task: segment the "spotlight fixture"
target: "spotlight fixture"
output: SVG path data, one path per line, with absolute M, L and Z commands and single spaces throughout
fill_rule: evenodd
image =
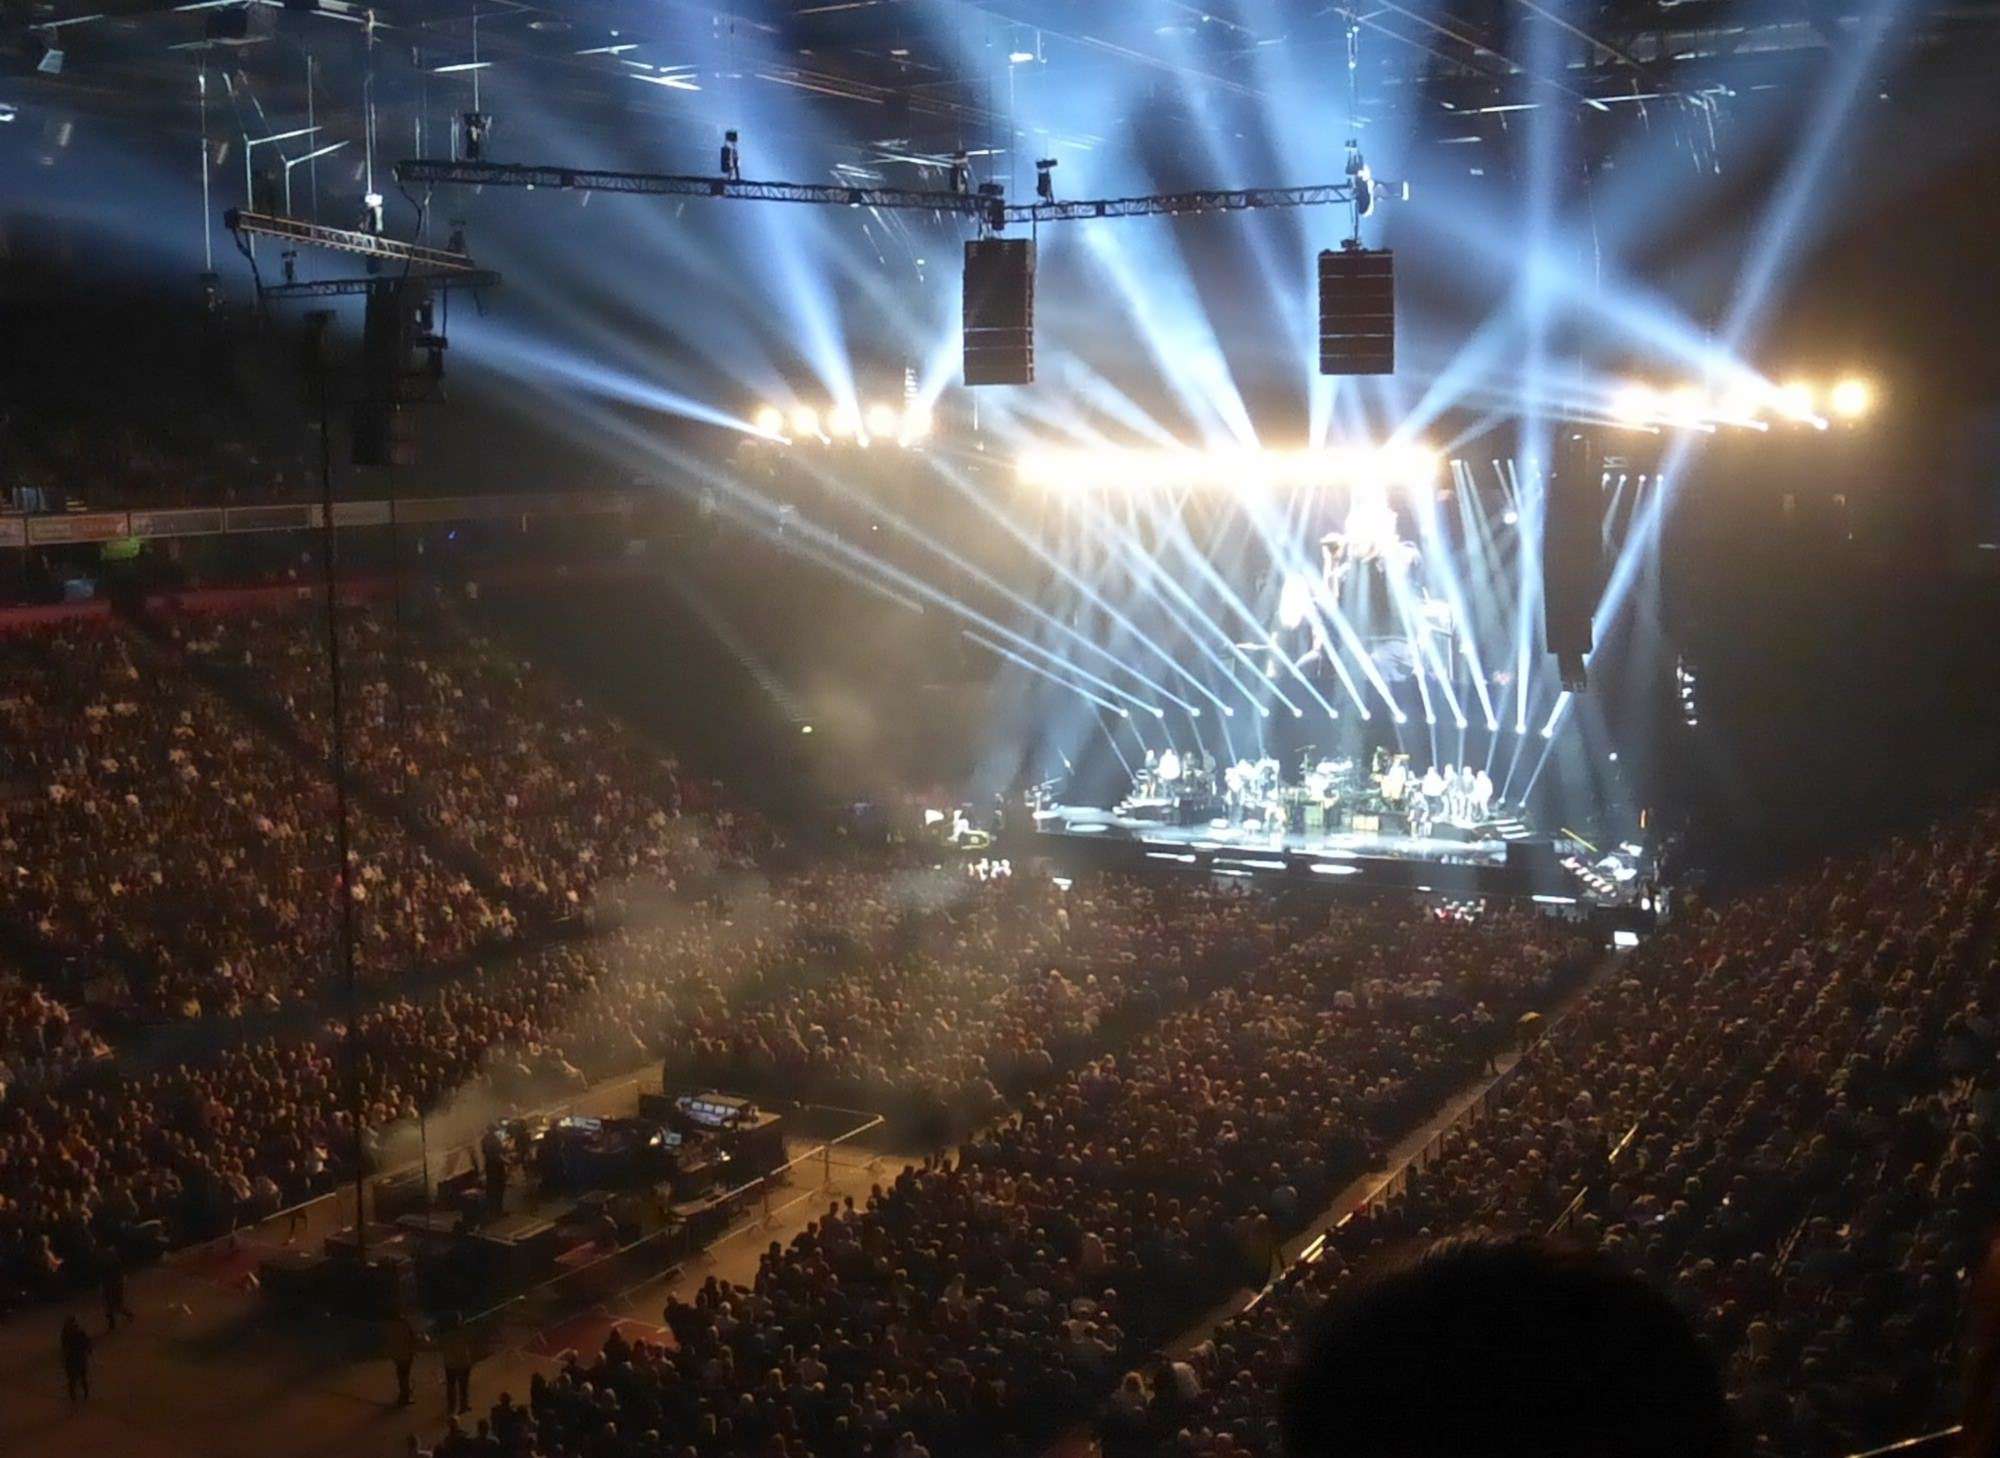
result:
M 65 61 L 65 52 L 60 48 L 55 31 L 51 29 L 38 38 L 39 53 L 35 68 L 38 73 L 52 75 L 61 74 Z
M 741 181 L 740 148 L 739 132 L 735 129 L 727 129 L 720 150 L 720 174 L 726 181 Z
M 1638 429 L 1714 430 L 1723 426 L 1766 431 L 1779 424 L 1807 425 L 1823 431 L 1829 426 L 1829 417 L 1852 424 L 1870 413 L 1875 403 L 1875 388 L 1866 378 L 1847 376 L 1829 386 L 1807 379 L 1795 379 L 1778 386 L 1766 383 L 1744 370 L 1734 382 L 1710 390 L 1694 383 L 1660 386 L 1635 381 L 1619 387 L 1611 397 L 1607 413 L 1617 424 Z
M 949 191 L 955 195 L 969 195 L 971 191 L 971 175 L 969 155 L 963 148 L 953 152 L 949 172 Z
M 1874 390 L 1868 381 L 1857 377 L 1847 377 L 1836 383 L 1828 393 L 1827 402 L 1831 414 L 1846 420 L 1857 419 L 1868 413 L 1874 402 Z
M 1053 182 L 1053 170 L 1058 164 L 1056 158 L 1037 159 L 1036 166 L 1037 170 L 1036 189 L 1038 198 L 1045 202 L 1053 202 L 1055 198 Z
M 878 401 L 862 407 L 848 401 L 820 406 L 802 403 L 788 409 L 775 403 L 760 404 L 748 418 L 757 436 L 788 446 L 816 445 L 837 448 L 867 448 L 877 444 L 913 449 L 932 433 L 932 420 L 927 406 L 914 402 L 901 408 L 889 401 Z

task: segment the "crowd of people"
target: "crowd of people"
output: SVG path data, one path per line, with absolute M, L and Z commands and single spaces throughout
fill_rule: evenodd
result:
M 1016 1115 L 903 1173 L 860 1205 L 836 1202 L 786 1247 L 773 1242 L 750 1286 L 714 1282 L 664 1311 L 672 1346 L 615 1342 L 493 1410 L 486 1423 L 505 1450 L 554 1458 L 668 1454 L 853 1455 L 1025 1451 L 1091 1410 L 1126 1365 L 1234 1287 L 1266 1278 L 1279 1240 L 1305 1226 L 1345 1183 L 1379 1162 L 1383 1147 L 1488 1063 L 1524 1009 L 1546 1005 L 1589 958 L 1588 947 L 1564 924 L 1502 914 L 1466 921 L 1428 908 L 1394 906 L 1335 911 L 1313 925 L 1264 914 L 1260 943 L 1120 1048 L 1099 1053 L 1023 1096 Z M 477 1451 L 478 1435 L 460 1430 L 439 1445 L 443 1455 Z
M 1988 810 L 1713 908 L 1696 906 L 1593 986 L 1427 1165 L 1330 1230 L 1311 1262 L 1278 1275 L 1278 1251 L 1559 996 L 1596 954 L 1569 923 L 1488 908 L 1475 915 L 1415 902 L 1304 911 L 1249 892 L 1123 878 L 982 880 L 860 856 L 760 869 L 768 830 L 438 602 L 407 621 L 381 604 L 354 606 L 344 647 L 355 842 L 339 875 L 323 764 L 332 734 L 323 640 L 303 610 L 184 616 L 148 629 L 92 618 L 0 636 L 0 911 L 0 1303 L 76 1290 L 111 1265 L 229 1228 L 403 1158 L 419 1118 L 463 1127 L 650 1064 L 681 1081 L 891 1112 L 937 1146 L 964 1140 L 768 1250 L 757 1278 L 668 1308 L 672 1346 L 610 1342 L 488 1416 L 501 1451 L 543 1458 L 854 1458 L 1017 1447 L 1089 1418 L 1114 1450 L 1192 1458 L 1276 1458 L 1283 1424 L 1277 1393 L 1310 1315 L 1389 1251 L 1471 1228 L 1552 1233 L 1665 1289 L 1716 1356 L 1737 1424 L 1759 1454 L 1835 1455 L 1946 1419 L 1962 1291 L 2000 1207 L 1991 1122 L 2000 1104 L 2000 965 L 1991 944 L 2000 885 L 2000 810 Z M 235 1028 L 257 1014 L 266 1028 L 160 1061 L 115 1059 L 122 1032 L 158 1020 Z M 352 1031 L 325 993 L 342 888 L 355 899 L 364 998 Z M 1220 1297 L 1270 1286 L 1183 1356 L 1158 1354 Z M 349 1109 L 348 1050 L 359 1050 L 360 1129 Z M 441 1453 L 493 1452 L 458 1432 Z
M 1469 1228 L 1545 1233 L 1598 1250 L 1664 1288 L 1685 1309 L 1723 1370 L 1740 1430 L 1758 1454 L 1844 1454 L 1946 1425 L 1954 1413 L 1960 1302 L 2000 1211 L 1992 1117 L 2000 1108 L 2000 973 L 1990 940 L 2000 881 L 2000 813 L 1988 812 L 1688 919 L 1638 954 L 1513 1073 L 1491 1113 L 1385 1203 L 1345 1223 L 1317 1262 L 1302 1267 L 1245 1317 L 1224 1327 L 1192 1357 L 1201 1398 L 1175 1403 L 1148 1435 L 1192 1453 L 1277 1453 L 1279 1381 L 1307 1316 L 1383 1250 Z
M 0 767 L 9 791 L 0 806 L 5 911 L 39 955 L 13 971 L 71 1007 L 126 1024 L 270 1010 L 326 988 L 339 897 L 332 794 L 325 769 L 330 714 L 324 640 L 305 605 L 289 612 L 169 618 L 156 637 L 104 617 L 0 637 Z M 682 815 L 706 788 L 467 629 L 400 630 L 385 610 L 357 606 L 347 614 L 348 728 L 354 787 L 348 883 L 359 907 L 357 959 L 363 977 L 386 984 L 413 969 L 452 964 L 592 907 L 599 884 L 639 876 L 670 882 L 689 865 L 745 864 L 755 827 L 727 815 Z M 9 1038 L 0 1055 L 26 1056 Z

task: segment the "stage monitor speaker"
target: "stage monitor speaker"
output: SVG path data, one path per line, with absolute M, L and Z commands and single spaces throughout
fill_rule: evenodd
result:
M 1544 635 L 1547 651 L 1556 657 L 1563 688 L 1574 693 L 1585 688 L 1584 660 L 1594 647 L 1592 620 L 1604 585 L 1602 553 L 1603 469 L 1591 431 L 1563 425 L 1556 432 L 1553 466 L 1547 477 L 1543 530 Z
M 1395 316 L 1393 254 L 1390 250 L 1370 250 L 1345 245 L 1340 250 L 1324 250 L 1318 255 L 1320 324 L 1319 333 L 1319 369 L 1321 374 L 1342 376 L 1394 374 L 1395 364 Z
M 963 348 L 964 382 L 967 386 L 1033 383 L 1034 375 L 1033 331 L 1035 246 L 1031 240 L 990 238 L 966 241 L 963 282 Z

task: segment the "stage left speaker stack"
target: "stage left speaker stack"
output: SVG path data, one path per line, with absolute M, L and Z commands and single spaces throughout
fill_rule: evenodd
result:
M 969 386 L 1033 383 L 1034 377 L 1033 329 L 1035 246 L 1032 240 L 991 238 L 966 241 L 963 281 L 963 353 L 964 383 Z
M 1603 587 L 1602 537 L 1603 471 L 1592 432 L 1571 426 L 1557 428 L 1552 468 L 1547 477 L 1543 533 L 1544 632 L 1547 651 L 1555 657 L 1563 689 L 1580 693 L 1587 685 L 1585 661 L 1594 646 L 1592 621 Z
M 1320 327 L 1319 332 L 1319 371 L 1325 375 L 1387 375 L 1395 373 L 1395 320 L 1393 252 L 1386 250 L 1368 250 L 1352 244 L 1318 254 Z
M 367 297 L 361 358 L 362 388 L 352 415 L 352 457 L 355 465 L 403 468 L 416 464 L 415 419 L 409 406 L 426 395 L 441 371 L 442 340 L 432 332 L 432 294 L 428 283 L 422 279 L 384 278 L 370 287 Z M 429 351 L 429 368 L 417 363 L 418 350 Z

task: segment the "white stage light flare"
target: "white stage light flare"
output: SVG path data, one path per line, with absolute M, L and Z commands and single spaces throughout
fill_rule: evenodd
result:
M 881 402 L 868 407 L 865 418 L 868 432 L 871 436 L 887 438 L 896 435 L 898 428 L 898 415 L 893 407 Z
M 784 435 L 785 414 L 775 405 L 766 405 L 758 410 L 754 418 L 754 425 L 757 431 L 766 436 L 776 437 Z
M 1810 382 L 1793 381 L 1774 391 L 1773 404 L 1783 414 L 1794 419 L 1804 420 L 1812 418 L 1816 412 L 1816 394 Z
M 856 416 L 851 408 L 843 405 L 835 408 L 829 414 L 826 421 L 827 433 L 833 437 L 844 439 L 854 435 L 858 427 Z
M 1828 407 L 1833 414 L 1847 420 L 1857 419 L 1869 412 L 1874 402 L 1874 391 L 1868 381 L 1854 376 L 1841 380 L 1833 386 L 1828 395 Z
M 1657 393 L 1649 387 L 1641 384 L 1632 384 L 1621 388 L 1613 398 L 1612 414 L 1619 423 L 1636 426 L 1651 423 L 1660 413 L 1660 403 Z
M 819 413 L 811 407 L 800 407 L 794 410 L 791 418 L 795 434 L 802 436 L 817 436 L 821 434 Z

